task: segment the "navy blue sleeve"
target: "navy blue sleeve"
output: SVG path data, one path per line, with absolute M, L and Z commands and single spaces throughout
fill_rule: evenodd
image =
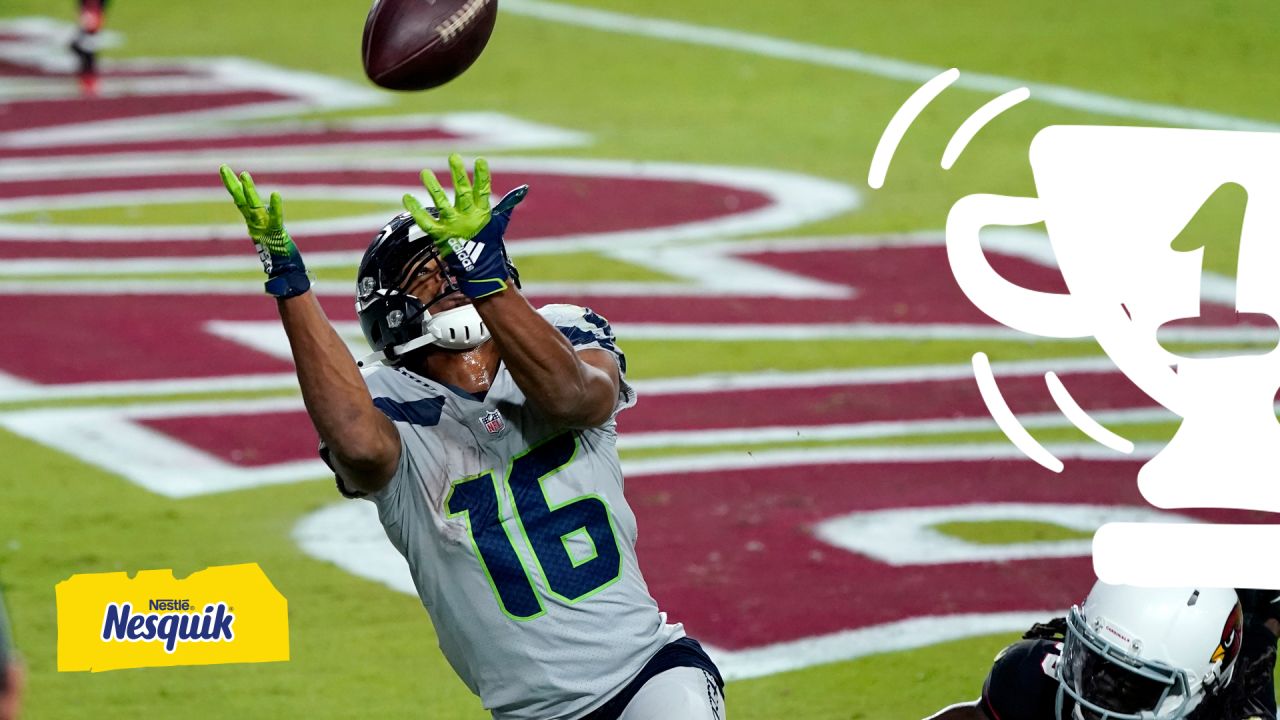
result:
M 1056 666 L 1061 650 L 1059 643 L 1049 640 L 1023 640 L 1009 646 L 998 655 L 984 684 L 979 707 L 992 720 L 1053 720 L 1057 691 Z

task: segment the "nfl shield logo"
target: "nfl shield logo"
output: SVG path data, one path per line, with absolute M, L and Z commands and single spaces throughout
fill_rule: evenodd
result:
M 482 424 L 489 434 L 498 434 L 504 429 L 505 425 L 504 420 L 497 410 L 492 410 L 485 413 L 480 420 Z

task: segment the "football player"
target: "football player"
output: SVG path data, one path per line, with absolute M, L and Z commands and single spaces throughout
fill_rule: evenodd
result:
M 1236 592 L 1228 589 L 1196 588 L 1153 589 L 1110 585 L 1098 582 L 1082 606 L 1073 607 L 1067 617 L 1034 626 L 1021 640 L 1002 651 L 991 668 L 979 701 L 950 706 L 929 720 L 1159 720 L 1189 718 L 1200 720 L 1275 720 L 1275 702 L 1273 680 L 1276 646 L 1275 592 L 1243 592 L 1249 612 L 1244 612 Z
M 21 665 L 13 651 L 10 639 L 11 635 L 2 598 L 0 598 L 0 720 L 15 720 L 18 716 L 24 678 Z
M 448 662 L 494 717 L 506 720 L 591 719 L 655 720 L 724 718 L 721 675 L 699 644 L 665 617 L 649 594 L 635 557 L 636 520 L 626 501 L 616 444 L 615 416 L 636 401 L 625 378 L 626 360 L 606 319 L 588 309 L 564 304 L 534 309 L 525 298 L 502 239 L 512 212 L 528 188 L 517 188 L 490 209 L 490 175 L 484 159 L 477 159 L 473 185 L 460 156 L 449 157 L 456 199 L 451 203 L 432 172 L 421 173 L 435 208 L 425 209 L 412 195 L 402 198 L 406 209 L 382 228 L 364 254 L 357 274 L 356 313 L 373 352 L 363 374 L 314 297 L 298 249 L 285 230 L 279 193 L 264 206 L 247 172 L 238 177 L 225 165 L 220 172 L 257 245 L 294 357 L 305 405 L 322 441 L 321 452 L 344 495 L 372 500 L 389 539 L 406 560 Z
M 98 91 L 97 56 L 98 48 L 98 33 L 101 29 L 107 0 L 80 0 L 79 29 L 70 46 L 77 59 L 79 81 L 82 93 L 87 96 L 95 96 Z

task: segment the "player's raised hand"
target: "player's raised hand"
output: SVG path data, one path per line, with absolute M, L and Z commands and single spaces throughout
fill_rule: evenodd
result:
M 267 293 L 282 299 L 302 294 L 310 288 L 310 280 L 297 247 L 284 226 L 282 197 L 274 191 L 270 196 L 269 203 L 265 207 L 250 175 L 247 171 L 237 176 L 228 165 L 224 164 L 218 169 L 221 179 L 245 221 L 248 233 L 254 243 L 268 278 L 265 287 Z
M 420 228 L 432 239 L 452 276 L 458 280 L 462 292 L 470 298 L 477 299 L 505 291 L 510 275 L 503 238 L 512 210 L 525 196 L 528 186 L 522 186 L 508 193 L 494 208 L 490 208 L 491 180 L 487 163 L 483 158 L 476 159 L 474 185 L 468 175 L 461 157 L 454 153 L 449 159 L 455 194 L 454 203 L 450 203 L 434 174 L 427 170 L 422 171 L 422 180 L 434 203 L 434 209 L 427 210 L 411 194 L 403 197 L 404 206 L 411 214 Z
M 455 153 L 448 156 L 454 189 L 454 203 L 450 203 L 439 181 L 429 169 L 424 169 L 421 174 L 422 181 L 433 201 L 437 213 L 431 214 L 411 193 L 403 196 L 403 205 L 411 214 L 420 228 L 437 243 L 443 253 L 448 250 L 447 241 L 453 239 L 471 240 L 490 222 L 489 194 L 492 188 L 487 160 L 478 157 L 475 162 L 475 181 L 473 186 L 460 155 Z

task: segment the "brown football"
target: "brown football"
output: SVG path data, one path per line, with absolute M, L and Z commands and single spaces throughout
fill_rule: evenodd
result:
M 461 75 L 481 54 L 492 32 L 497 14 L 497 0 L 375 0 L 366 19 L 362 44 L 363 64 L 367 75 L 376 85 L 393 90 L 423 90 L 439 86 Z

